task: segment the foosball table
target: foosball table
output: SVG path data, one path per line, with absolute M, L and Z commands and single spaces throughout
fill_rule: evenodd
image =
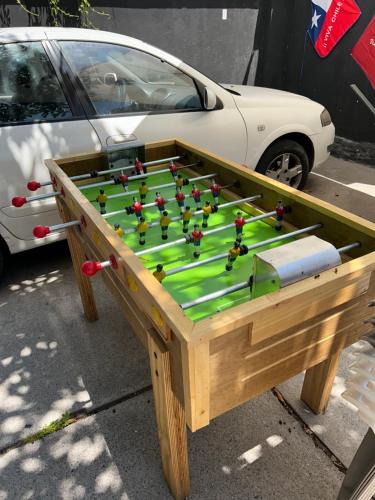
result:
M 26 197 L 14 197 L 13 204 L 17 206 L 50 196 L 56 197 L 63 224 L 34 227 L 34 235 L 39 238 L 65 228 L 85 314 L 89 322 L 98 319 L 91 279 L 97 272 L 118 302 L 133 330 L 149 353 L 156 416 L 164 475 L 174 498 L 185 498 L 190 492 L 186 424 L 193 432 L 209 424 L 210 420 L 306 370 L 301 398 L 316 414 L 325 410 L 328 401 L 341 351 L 371 330 L 372 303 L 375 296 L 375 225 L 349 213 L 181 140 L 168 140 L 111 149 L 106 152 L 46 161 L 52 182 L 29 181 L 28 188 L 34 191 L 41 189 L 47 192 Z

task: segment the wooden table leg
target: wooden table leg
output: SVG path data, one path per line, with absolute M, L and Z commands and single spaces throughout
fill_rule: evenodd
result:
M 85 316 L 87 320 L 91 322 L 97 320 L 98 316 L 92 285 L 90 279 L 83 274 L 81 270 L 81 266 L 87 259 L 83 248 L 76 234 L 76 227 L 66 228 L 67 239 L 72 261 L 76 279 L 80 293 Z M 67 210 L 62 204 L 58 202 L 64 222 L 69 222 L 70 220 Z
M 340 358 L 341 350 L 338 350 L 337 352 L 324 361 L 307 370 L 305 376 L 301 394 L 301 398 L 311 409 L 314 413 L 318 414 L 323 412 L 326 410 Z
M 171 356 L 169 352 L 158 337 L 156 333 L 150 332 L 148 338 L 148 344 L 155 408 L 162 462 L 163 470 L 166 481 L 174 498 L 178 500 L 184 499 L 188 496 L 190 487 L 187 442 L 187 433 L 185 417 L 185 411 L 173 392 L 171 382 Z

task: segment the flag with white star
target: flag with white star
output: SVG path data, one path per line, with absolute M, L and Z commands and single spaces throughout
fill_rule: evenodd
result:
M 313 44 L 318 54 L 322 57 L 326 57 L 333 49 L 339 41 L 357 20 L 360 16 L 361 12 L 355 0 L 311 0 L 312 8 L 312 16 L 308 31 Z

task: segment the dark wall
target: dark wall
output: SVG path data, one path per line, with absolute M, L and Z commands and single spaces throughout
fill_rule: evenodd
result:
M 139 38 L 174 54 L 215 80 L 221 82 L 267 86 L 303 94 L 325 105 L 330 111 L 336 126 L 337 134 L 355 141 L 365 141 L 375 143 L 375 130 L 374 117 L 348 86 L 355 82 L 369 99 L 374 101 L 374 91 L 362 71 L 350 55 L 351 50 L 370 20 L 374 12 L 373 2 L 368 0 L 357 0 L 363 14 L 357 23 L 326 59 L 320 59 L 306 35 L 306 30 L 311 18 L 310 0 L 104 0 L 91 0 L 96 9 L 109 13 L 109 18 L 93 14 L 90 18 L 98 28 Z M 32 16 L 21 10 L 14 0 L 0 0 L 0 26 L 51 25 L 53 22 L 45 2 L 33 0 L 26 1 L 27 7 L 39 16 Z M 73 14 L 77 14 L 77 0 L 61 0 L 62 7 Z M 61 16 L 60 23 L 67 26 L 79 25 L 82 20 Z M 222 20 L 223 9 L 227 9 L 228 20 Z

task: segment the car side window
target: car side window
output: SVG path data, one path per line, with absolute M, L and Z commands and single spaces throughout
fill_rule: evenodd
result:
M 0 44 L 0 125 L 9 125 L 17 123 L 31 123 L 71 118 L 72 114 L 54 71 L 40 42 Z
M 147 53 L 128 47 L 106 43 L 73 41 L 61 41 L 59 43 L 65 57 L 72 69 L 79 78 L 89 97 L 97 115 L 113 115 L 138 112 L 170 112 L 182 110 L 193 110 L 202 109 L 201 99 L 194 80 L 177 68 Z

